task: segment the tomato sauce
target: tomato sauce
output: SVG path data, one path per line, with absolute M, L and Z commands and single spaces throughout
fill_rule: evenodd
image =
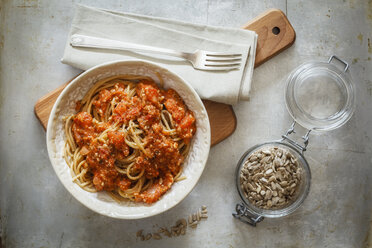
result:
M 138 172 L 144 169 L 144 176 L 148 179 L 154 179 L 153 185 L 145 191 L 135 193 L 135 200 L 150 203 L 154 202 L 171 187 L 174 178 L 179 172 L 184 158 L 179 150 L 179 144 L 163 131 L 161 124 L 161 109 L 166 109 L 172 116 L 177 133 L 183 139 L 185 143 L 189 143 L 196 130 L 195 116 L 187 107 L 177 92 L 172 89 L 165 90 L 159 89 L 154 82 L 147 80 L 141 80 L 136 86 L 136 95 L 129 98 L 125 92 L 126 85 L 118 83 L 111 88 L 101 90 L 93 103 L 93 107 L 98 115 L 103 117 L 111 103 L 116 104 L 107 122 L 99 122 L 93 119 L 92 115 L 86 112 L 80 112 L 73 118 L 72 131 L 75 141 L 80 147 L 84 147 L 84 154 L 89 170 L 93 177 L 93 184 L 98 191 L 104 190 L 108 191 L 123 190 L 133 187 L 135 183 L 115 169 L 115 162 L 124 159 L 134 152 L 126 143 L 126 133 L 120 130 L 107 132 L 107 140 L 104 142 L 96 138 L 105 130 L 112 125 L 127 125 L 131 120 L 138 124 L 143 131 L 145 153 L 141 152 L 135 161 L 133 169 Z

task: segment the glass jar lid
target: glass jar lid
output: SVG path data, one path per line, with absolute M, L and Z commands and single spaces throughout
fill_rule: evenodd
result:
M 307 129 L 321 131 L 331 130 L 339 127 L 346 123 L 352 116 L 355 106 L 355 94 L 351 77 L 348 70 L 349 66 L 346 62 L 333 55 L 328 62 L 312 62 L 304 64 L 295 69 L 288 77 L 285 96 L 286 98 L 286 105 L 289 112 L 294 120 Z M 337 66 L 331 63 L 333 59 L 337 60 L 343 64 L 344 68 L 341 69 Z

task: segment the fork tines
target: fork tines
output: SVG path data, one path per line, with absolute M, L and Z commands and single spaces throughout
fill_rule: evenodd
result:
M 220 52 L 206 52 L 205 57 L 205 61 L 204 66 L 209 69 L 212 70 L 228 70 L 239 69 L 241 64 L 242 56 L 241 54 L 222 53 Z

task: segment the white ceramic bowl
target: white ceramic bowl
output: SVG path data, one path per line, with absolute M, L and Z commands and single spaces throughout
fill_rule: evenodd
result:
M 173 207 L 183 200 L 191 191 L 198 181 L 204 169 L 208 157 L 210 146 L 210 128 L 208 116 L 205 107 L 194 89 L 186 82 L 175 74 L 157 65 L 143 61 L 115 61 L 96 66 L 86 71 L 73 80 L 62 92 L 58 98 L 51 112 L 47 128 L 47 147 L 50 160 L 58 177 L 67 190 L 79 201 L 87 207 L 96 212 L 110 217 L 124 219 L 139 219 L 155 215 L 163 212 Z M 123 74 L 131 74 L 149 76 L 158 81 L 156 73 L 160 73 L 164 81 L 164 88 L 174 88 L 184 100 L 186 104 L 195 114 L 197 130 L 192 142 L 190 152 L 185 160 L 183 174 L 187 179 L 175 183 L 168 192 L 161 197 L 159 201 L 151 205 L 141 203 L 129 202 L 119 203 L 115 201 L 105 192 L 91 193 L 82 189 L 72 181 L 70 170 L 63 158 L 63 149 L 65 142 L 64 122 L 62 117 L 75 112 L 74 108 L 77 100 L 81 100 L 84 95 L 97 81 L 114 75 Z

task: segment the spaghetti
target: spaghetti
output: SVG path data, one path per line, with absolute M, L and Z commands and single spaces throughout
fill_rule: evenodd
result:
M 196 130 L 195 118 L 193 112 L 189 110 L 177 92 L 172 89 L 165 90 L 158 87 L 151 78 L 142 76 L 122 75 L 108 78 L 97 82 L 76 105 L 77 114 L 66 117 L 65 124 L 66 141 L 64 151 L 64 157 L 71 170 L 72 180 L 85 190 L 91 192 L 108 191 L 113 198 L 117 200 L 127 199 L 138 202 L 152 203 L 157 201 L 172 185 L 176 180 L 181 180 L 182 164 L 189 150 L 191 140 Z

